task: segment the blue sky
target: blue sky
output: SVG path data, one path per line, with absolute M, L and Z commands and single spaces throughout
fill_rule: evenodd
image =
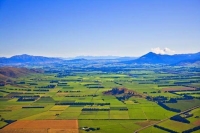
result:
M 173 54 L 180 53 L 192 53 L 200 51 L 200 0 L 134 0 L 0 0 L 0 56 L 5 56 L 7 57 L 18 54 L 25 54 L 49 56 L 62 57 L 72 57 L 81 55 L 106 56 L 104 55 L 131 56 L 140 56 L 150 51 L 161 53 Z

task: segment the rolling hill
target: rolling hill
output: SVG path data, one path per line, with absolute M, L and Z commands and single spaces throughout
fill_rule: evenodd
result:
M 12 80 L 12 78 L 16 78 L 27 75 L 33 73 L 41 73 L 44 71 L 37 69 L 33 69 L 23 68 L 7 67 L 1 67 L 0 70 L 0 79 L 1 81 Z

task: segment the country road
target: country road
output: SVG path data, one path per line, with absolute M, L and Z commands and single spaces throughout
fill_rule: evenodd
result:
M 153 124 L 151 124 L 142 128 L 141 128 L 137 130 L 133 132 L 135 133 L 139 133 L 138 132 L 147 128 L 154 125 L 158 124 L 167 120 L 171 118 L 167 118 L 165 119 L 164 119 L 160 121 Z M 199 106 L 193 107 L 189 109 L 176 114 L 176 115 L 173 116 L 179 115 L 192 110 L 200 107 L 200 104 Z M 173 117 L 172 115 L 171 117 Z

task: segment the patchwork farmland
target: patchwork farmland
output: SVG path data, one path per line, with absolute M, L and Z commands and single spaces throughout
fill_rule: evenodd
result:
M 81 67 L 68 70 L 64 65 L 59 67 L 52 67 L 42 68 L 43 72 L 37 73 L 30 73 L 16 78 L 12 77 L 9 79 L 2 80 L 0 88 L 0 132 L 18 133 L 19 132 L 45 132 L 49 133 L 60 132 L 81 133 L 90 132 L 94 132 L 108 133 L 112 132 L 121 133 L 121 132 L 132 133 L 135 131 L 142 132 L 167 132 L 172 131 L 179 132 L 183 132 L 190 129 L 198 128 L 200 119 L 199 108 L 190 111 L 185 114 L 178 115 L 181 112 L 195 107 L 200 107 L 199 85 L 200 81 L 199 68 L 186 68 L 190 70 L 177 67 L 170 67 L 165 69 L 160 66 L 142 66 L 145 68 L 131 67 L 119 67 L 119 70 L 114 69 L 98 68 L 100 69 L 88 68 Z M 179 115 L 181 120 L 176 121 L 173 117 Z M 155 124 L 166 119 L 168 120 Z M 190 121 L 185 124 L 184 121 Z M 183 81 L 180 77 L 184 77 Z M 153 125 L 148 127 L 148 125 Z

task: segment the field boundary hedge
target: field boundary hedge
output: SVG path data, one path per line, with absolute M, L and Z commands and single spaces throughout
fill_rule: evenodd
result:
M 172 133 L 179 133 L 175 131 L 161 126 L 155 125 L 153 126 L 155 127 L 165 131 Z
M 194 131 L 200 130 L 200 126 L 196 126 L 196 127 L 183 131 L 182 133 L 190 133 Z

